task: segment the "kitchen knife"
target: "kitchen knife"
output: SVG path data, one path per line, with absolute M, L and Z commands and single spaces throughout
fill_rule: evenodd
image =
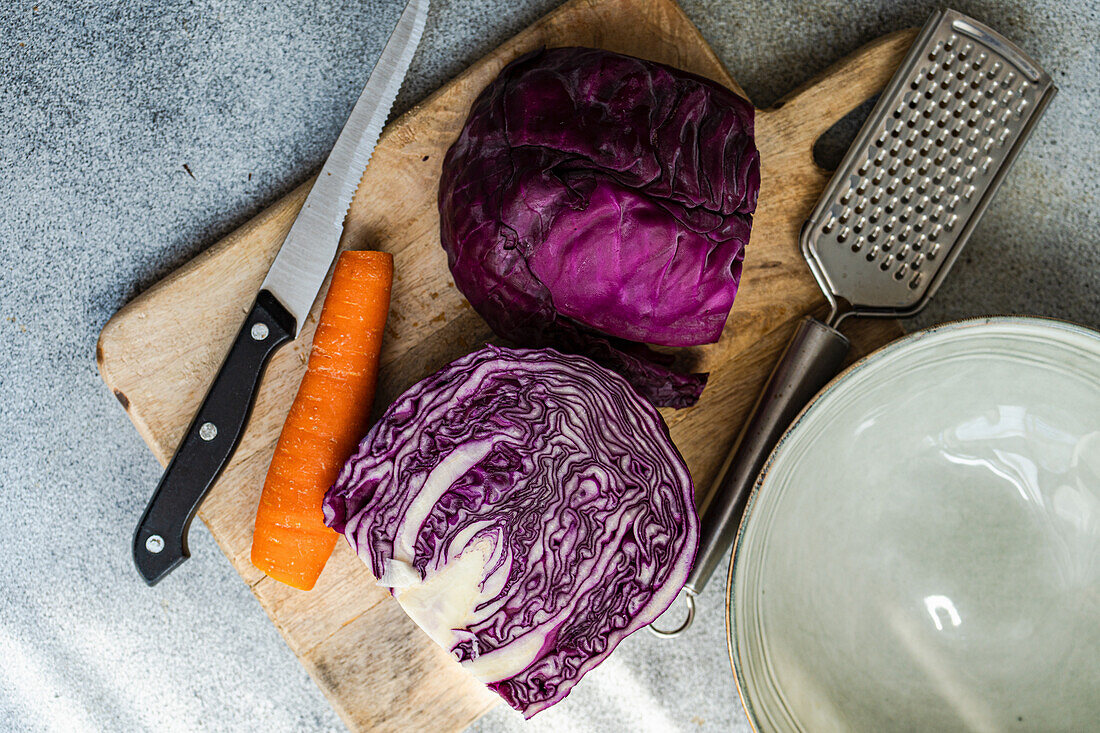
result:
M 154 585 L 189 556 L 187 537 L 189 526 L 201 503 L 235 451 L 246 426 L 261 378 L 269 359 L 279 347 L 297 337 L 325 279 L 337 251 L 346 213 L 419 43 L 425 24 L 430 0 L 409 0 L 349 117 L 264 280 L 253 305 L 136 528 L 133 541 L 133 556 L 137 569 L 148 584 Z

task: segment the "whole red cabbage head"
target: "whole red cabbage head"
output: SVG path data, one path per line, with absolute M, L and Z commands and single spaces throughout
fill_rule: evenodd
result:
M 640 393 L 658 406 L 687 406 L 697 401 L 707 375 L 673 372 L 670 358 L 644 345 L 691 346 L 718 340 L 735 297 L 759 187 L 759 156 L 753 140 L 753 106 L 716 82 L 660 64 L 591 48 L 557 48 L 530 53 L 510 63 L 475 101 L 463 130 L 444 160 L 439 195 L 442 241 L 457 286 L 498 334 L 524 346 L 549 346 L 590 357 L 623 375 Z

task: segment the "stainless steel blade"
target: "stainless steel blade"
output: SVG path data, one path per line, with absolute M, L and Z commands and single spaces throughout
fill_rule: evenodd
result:
M 296 320 L 295 337 L 299 334 L 335 256 L 349 206 L 400 88 L 423 32 L 430 0 L 409 0 L 348 119 L 261 287 L 274 295 Z

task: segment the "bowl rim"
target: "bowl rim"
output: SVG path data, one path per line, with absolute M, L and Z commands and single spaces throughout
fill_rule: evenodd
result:
M 733 584 L 743 546 L 743 531 L 755 507 L 759 491 L 766 479 L 777 456 L 787 442 L 791 434 L 823 397 L 831 392 L 841 383 L 880 359 L 899 350 L 909 349 L 915 344 L 934 335 L 976 328 L 980 329 L 1004 325 L 1028 325 L 1070 332 L 1100 341 L 1100 331 L 1076 322 L 1052 317 L 1024 315 L 998 315 L 956 319 L 917 330 L 894 339 L 860 358 L 844 369 L 815 394 L 790 423 L 770 453 L 754 484 L 738 527 L 730 557 L 725 587 L 725 626 L 727 651 L 739 700 L 752 730 L 759 733 L 762 728 L 749 700 L 744 681 L 744 671 L 740 668 L 732 614 Z

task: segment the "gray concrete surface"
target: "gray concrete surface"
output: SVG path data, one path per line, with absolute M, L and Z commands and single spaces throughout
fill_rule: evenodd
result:
M 0 642 L 0 728 L 18 730 L 328 730 L 341 725 L 202 526 L 192 529 L 193 559 L 153 591 L 143 586 L 129 563 L 130 532 L 161 471 L 95 372 L 94 343 L 101 325 L 127 300 L 293 187 L 321 163 L 400 8 L 394 0 L 170 0 L 166 2 L 13 0 L 0 6 Z M 1100 9 L 1096 0 L 1042 4 L 1020 0 L 957 0 L 958 6 L 1022 43 L 1055 76 L 1061 91 L 923 323 L 967 315 L 1014 312 L 1057 316 L 1100 327 L 1100 217 L 1097 204 Z M 636 634 L 565 703 L 527 725 L 498 708 L 475 727 L 480 731 L 629 729 L 746 730 L 726 663 L 719 589 L 705 596 L 697 626 L 687 638 L 671 643 Z M 684 0 L 686 10 L 756 102 L 763 106 L 860 45 L 883 33 L 922 21 L 935 2 Z M 404 109 L 551 7 L 558 0 L 435 0 L 426 35 L 398 104 Z

